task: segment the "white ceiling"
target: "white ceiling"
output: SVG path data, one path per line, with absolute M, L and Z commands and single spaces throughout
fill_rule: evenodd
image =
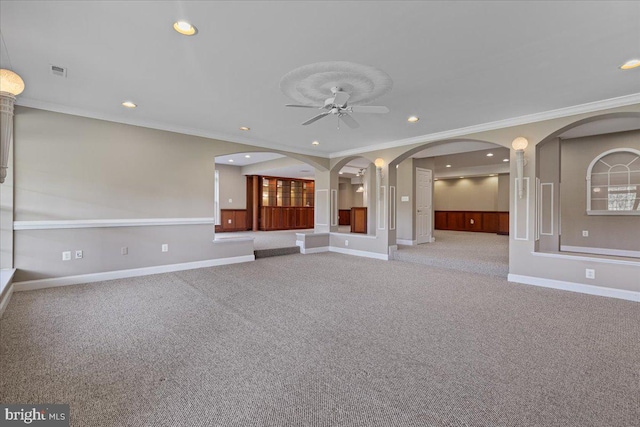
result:
M 0 60 L 22 76 L 27 88 L 18 100 L 19 104 L 305 153 L 328 155 L 440 132 L 639 93 L 640 68 L 623 72 L 617 67 L 640 53 L 640 2 L 276 2 L 220 2 L 4 1 L 0 2 L 0 25 L 4 39 Z M 342 125 L 339 132 L 332 117 L 304 127 L 300 125 L 315 111 L 283 107 L 291 101 L 278 89 L 281 77 L 302 65 L 325 61 L 348 61 L 377 67 L 393 78 L 393 89 L 373 103 L 390 107 L 386 115 L 356 115 L 362 127 L 354 130 Z M 171 29 L 173 21 L 186 18 L 199 28 L 197 36 L 183 37 Z M 50 64 L 68 67 L 68 78 L 55 77 L 49 73 Z M 137 109 L 125 109 L 119 104 L 126 99 L 138 103 Z M 421 121 L 410 125 L 406 120 L 409 115 L 418 115 Z M 239 126 L 250 126 L 250 132 L 239 131 Z M 310 146 L 313 140 L 321 141 L 319 147 Z
M 281 158 L 285 157 L 284 155 L 272 153 L 258 152 L 253 152 L 251 153 L 241 153 L 229 155 L 221 156 L 216 156 L 215 160 L 216 164 L 226 164 L 234 166 L 242 166 L 254 164 L 264 162 Z M 248 158 L 245 156 L 251 156 Z M 234 162 L 230 162 L 231 159 Z

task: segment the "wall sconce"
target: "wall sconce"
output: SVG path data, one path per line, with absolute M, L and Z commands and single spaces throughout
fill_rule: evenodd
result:
M 0 69 L 0 164 L 0 183 L 4 183 L 6 177 L 9 157 L 9 150 L 13 135 L 13 126 L 14 106 L 16 98 L 24 89 L 24 82 L 17 74 L 12 71 L 5 69 Z
M 525 162 L 524 155 L 524 151 L 528 145 L 528 140 L 523 137 L 518 137 L 512 141 L 512 147 L 516 153 L 516 169 L 518 181 L 518 194 L 519 198 L 523 198 L 523 171 Z

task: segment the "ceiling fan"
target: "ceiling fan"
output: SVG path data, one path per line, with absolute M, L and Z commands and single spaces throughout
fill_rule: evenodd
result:
M 335 115 L 351 128 L 358 128 L 359 124 L 349 113 L 374 113 L 379 114 L 388 113 L 389 109 L 384 106 L 349 106 L 347 102 L 350 97 L 350 95 L 339 87 L 332 87 L 331 90 L 333 96 L 325 100 L 324 106 L 315 106 L 288 104 L 285 107 L 312 108 L 320 109 L 324 111 L 301 124 L 308 125 L 318 120 L 331 114 Z

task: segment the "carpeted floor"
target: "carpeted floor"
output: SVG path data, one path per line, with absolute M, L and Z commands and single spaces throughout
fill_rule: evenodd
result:
M 15 294 L 0 322 L 0 401 L 4 403 L 71 403 L 72 426 L 581 426 L 637 426 L 640 414 L 640 305 L 631 302 L 508 283 L 506 279 L 402 262 L 387 262 L 330 253 L 269 258 L 248 263 Z
M 425 264 L 431 266 L 475 273 L 492 275 L 506 278 L 509 270 L 509 237 L 490 233 L 485 233 L 441 230 L 434 230 L 435 242 L 413 246 L 399 245 L 396 254 L 396 259 L 401 261 Z

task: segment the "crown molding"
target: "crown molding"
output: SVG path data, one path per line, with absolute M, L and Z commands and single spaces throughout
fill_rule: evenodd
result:
M 586 113 L 626 106 L 640 103 L 640 93 L 627 95 L 563 108 L 491 122 L 455 129 L 398 140 L 374 145 L 370 146 L 365 149 L 359 148 L 330 153 L 330 158 L 338 158 L 348 156 L 361 154 L 377 150 L 381 150 L 422 143 L 438 141 L 462 136 L 475 133 L 505 128 Z
M 71 107 L 49 102 L 21 97 L 16 101 L 16 105 L 60 113 L 117 123 L 165 131 L 241 144 L 253 146 L 272 150 L 281 151 L 312 156 L 328 158 L 329 153 L 306 149 L 298 149 L 292 147 L 257 139 L 251 139 L 223 133 L 195 128 L 172 125 L 151 120 L 135 119 L 125 118 L 112 114 L 92 112 L 81 108 Z
M 640 103 L 640 93 L 628 95 L 522 116 L 429 134 L 336 152 L 324 152 L 306 149 L 301 149 L 257 139 L 244 138 L 222 133 L 200 129 L 171 125 L 150 120 L 142 120 L 130 119 L 108 114 L 91 112 L 83 109 L 21 97 L 17 100 L 16 105 L 90 118 L 160 130 L 248 145 L 280 152 L 286 152 L 332 159 L 375 151 L 422 143 L 438 141 L 463 136 L 470 134 L 532 123 L 631 105 Z

